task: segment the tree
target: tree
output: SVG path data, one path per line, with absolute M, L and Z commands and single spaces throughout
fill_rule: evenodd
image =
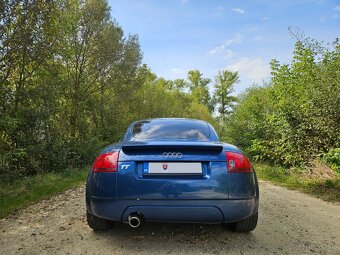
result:
M 190 70 L 188 73 L 188 82 L 189 80 L 188 86 L 191 93 L 194 99 L 195 100 L 199 103 L 205 105 L 210 111 L 211 113 L 214 109 L 214 108 L 212 104 L 210 95 L 208 87 L 208 85 L 211 81 L 210 79 L 206 78 L 204 78 L 202 73 L 198 70 Z
M 286 166 L 297 166 L 306 165 L 312 160 L 323 155 L 333 148 L 339 148 L 340 144 L 340 109 L 340 88 L 339 84 L 340 56 L 340 50 L 339 41 L 335 40 L 334 48 L 324 47 L 320 49 L 321 44 L 307 39 L 296 41 L 292 63 L 282 64 L 275 60 L 271 61 L 272 78 L 269 84 L 263 87 L 250 89 L 240 96 L 238 104 L 234 107 L 234 111 L 227 124 L 227 136 L 238 145 L 255 158 Z
M 218 108 L 219 116 L 222 121 L 226 121 L 226 116 L 231 112 L 230 109 L 236 100 L 236 97 L 230 95 L 233 91 L 233 87 L 238 81 L 238 72 L 234 72 L 226 70 L 222 70 L 224 71 L 219 71 L 215 78 L 215 83 L 214 85 L 215 89 L 213 98 L 213 102 L 218 105 Z
M 57 171 L 71 165 L 76 166 L 82 165 L 92 159 L 95 152 L 106 137 L 113 137 L 112 122 L 118 126 L 116 119 L 128 107 L 117 109 L 120 98 L 132 97 L 134 92 L 140 87 L 135 79 L 142 57 L 137 36 L 133 35 L 125 37 L 122 30 L 110 16 L 108 4 L 106 0 L 90 0 L 84 1 L 72 0 L 62 1 L 24 0 L 8 0 L 0 3 L 0 151 L 1 174 L 11 177 L 32 174 L 42 171 L 51 170 Z
M 29 0 L 23 1 L 14 0 L 12 1 L 2 1 L 0 5 L 0 102 L 1 119 L 0 132 L 3 138 L 0 142 L 1 172 L 6 172 L 10 175 L 21 175 L 25 173 L 36 173 L 41 169 L 38 163 L 44 142 L 48 139 L 49 127 L 51 123 L 50 116 L 54 112 L 53 103 L 57 90 L 53 87 L 54 83 L 52 77 L 49 89 L 44 82 L 46 77 L 51 70 L 58 44 L 62 25 L 58 22 L 61 14 L 62 4 L 58 1 Z M 48 107 L 44 107 L 45 102 Z

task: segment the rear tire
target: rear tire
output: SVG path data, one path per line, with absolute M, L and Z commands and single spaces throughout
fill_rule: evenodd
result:
M 94 230 L 95 231 L 104 231 L 108 230 L 112 228 L 112 222 L 98 217 L 89 213 L 90 212 L 86 212 L 87 214 L 87 222 L 90 228 Z
M 258 212 L 255 213 L 255 214 L 243 220 L 233 223 L 227 224 L 227 228 L 228 227 L 234 232 L 248 232 L 252 231 L 256 228 L 258 220 Z

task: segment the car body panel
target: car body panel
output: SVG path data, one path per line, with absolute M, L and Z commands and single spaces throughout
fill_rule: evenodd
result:
M 222 223 L 235 222 L 246 218 L 256 213 L 258 206 L 258 202 L 257 198 L 234 200 L 218 199 L 220 200 L 169 200 L 165 201 L 161 200 L 119 200 L 94 197 L 91 196 L 87 208 L 90 213 L 107 220 L 116 221 L 127 222 L 128 215 L 134 212 L 142 213 L 146 221 L 174 222 L 197 223 Z
M 202 162 L 203 172 L 202 176 L 187 176 L 177 175 L 173 176 L 151 175 L 143 175 L 143 163 L 124 162 L 120 162 L 119 165 L 120 170 L 117 175 L 117 199 L 162 199 L 166 200 L 171 199 L 228 199 L 226 162 Z M 130 168 L 122 170 L 122 165 L 126 165 L 124 164 L 129 163 Z
M 209 132 L 212 136 L 209 141 L 158 140 L 134 141 L 126 140 L 132 137 L 132 124 L 128 129 L 122 142 L 110 145 L 99 153 L 119 152 L 118 168 L 117 172 L 103 172 L 93 173 L 90 168 L 87 180 L 86 189 L 86 201 L 87 211 L 98 217 L 114 221 L 121 221 L 126 222 L 129 214 L 137 212 L 143 214 L 145 221 L 190 222 L 210 223 L 229 222 L 234 222 L 248 217 L 256 213 L 258 209 L 259 193 L 256 173 L 228 173 L 226 158 L 226 151 L 244 153 L 236 147 L 226 143 L 219 142 L 216 133 L 208 123 Z M 177 175 L 158 174 L 150 175 L 143 174 L 143 165 L 149 162 L 199 162 L 202 166 L 202 175 L 191 175 L 187 174 Z M 170 152 L 181 153 L 181 157 L 166 157 L 162 154 Z M 181 121 L 178 119 L 170 119 L 170 121 Z

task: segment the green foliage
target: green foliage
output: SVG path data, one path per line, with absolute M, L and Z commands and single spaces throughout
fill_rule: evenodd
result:
M 0 218 L 4 217 L 13 211 L 17 210 L 42 199 L 47 199 L 52 195 L 80 185 L 85 182 L 88 170 L 86 167 L 78 170 L 74 169 L 67 169 L 60 173 L 48 173 L 27 177 L 8 183 L 1 180 L 0 183 Z
M 233 72 L 226 70 L 222 70 L 224 71 L 218 71 L 218 73 L 215 78 L 215 82 L 214 86 L 215 88 L 213 99 L 213 104 L 218 105 L 218 109 L 219 117 L 223 122 L 226 119 L 227 115 L 231 113 L 231 108 L 235 102 L 236 101 L 236 97 L 230 95 L 233 91 L 234 83 L 235 85 L 238 81 L 239 75 L 238 77 L 238 72 Z
M 211 97 L 209 93 L 208 85 L 211 81 L 210 79 L 206 78 L 204 78 L 202 73 L 198 70 L 190 70 L 188 73 L 188 86 L 195 101 L 206 106 L 211 112 L 215 109 L 214 108 L 211 101 Z
M 276 184 L 292 189 L 300 190 L 306 193 L 312 194 L 325 200 L 329 201 L 333 201 L 340 202 L 340 178 L 336 177 L 331 179 L 311 178 L 307 178 L 302 174 L 304 171 L 300 169 L 288 169 L 278 166 L 271 166 L 263 164 L 256 164 L 255 167 L 256 172 L 259 178 L 264 180 L 268 180 Z
M 340 173 L 340 148 L 334 148 L 336 149 L 331 149 L 326 153 L 323 155 L 323 159 L 330 168 L 331 166 L 331 168 L 339 173 Z
M 69 167 L 81 167 L 91 163 L 101 147 L 120 140 L 128 125 L 136 119 L 159 117 L 189 117 L 202 119 L 213 122 L 211 100 L 207 86 L 210 80 L 203 77 L 198 70 L 188 72 L 188 81 L 179 79 L 172 81 L 156 77 L 145 64 L 141 64 L 142 56 L 137 35 L 125 36 L 123 29 L 110 17 L 110 9 L 106 0 L 77 0 L 55 1 L 33 0 L 24 1 L 14 0 L 7 0 L 0 4 L 0 178 L 7 184 L 16 179 L 47 172 L 60 172 Z
M 218 114 L 216 118 L 218 121 L 218 125 L 216 125 L 216 130 L 220 135 L 222 140 L 226 140 L 231 141 L 226 135 L 227 124 L 229 119 L 232 112 L 232 109 L 236 102 L 237 98 L 231 95 L 233 91 L 235 85 L 239 80 L 238 72 L 234 72 L 227 70 L 220 70 L 215 77 L 214 91 L 213 94 L 212 103 L 217 110 Z
M 288 65 L 281 65 L 275 60 L 271 61 L 272 75 L 271 82 L 265 86 L 251 88 L 241 95 L 227 126 L 226 136 L 242 148 L 256 159 L 286 166 L 295 166 L 304 165 L 317 156 L 326 152 L 331 148 L 338 148 L 340 141 L 340 88 L 339 84 L 340 76 L 340 45 L 336 42 L 333 49 L 320 48 L 320 44 L 307 41 L 296 43 L 292 63 Z
M 296 42 L 293 60 L 290 64 L 281 64 L 275 60 L 271 61 L 272 77 L 270 83 L 260 87 L 253 86 L 237 98 L 232 96 L 233 87 L 238 81 L 238 73 L 225 70 L 219 72 L 215 78 L 213 98 L 209 92 L 210 81 L 198 70 L 190 70 L 186 79 L 167 80 L 156 76 L 142 61 L 142 54 L 137 35 L 125 36 L 122 28 L 112 19 L 107 0 L 77 0 L 55 1 L 33 0 L 24 1 L 6 0 L 0 4 L 0 177 L 4 182 L 46 172 L 58 172 L 69 167 L 81 167 L 90 163 L 100 148 L 108 144 L 119 141 L 127 127 L 133 120 L 157 117 L 186 117 L 206 120 L 214 125 L 222 138 L 241 147 L 255 159 L 287 166 L 303 165 L 320 154 L 334 169 L 339 170 L 338 149 L 329 150 L 340 147 L 340 50 L 339 41 L 334 42 L 333 48 L 325 48 L 315 41 L 305 40 Z M 213 118 L 215 108 L 218 116 Z

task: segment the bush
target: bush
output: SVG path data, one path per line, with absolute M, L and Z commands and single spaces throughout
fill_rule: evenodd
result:
M 333 148 L 335 149 L 330 149 L 327 153 L 323 154 L 323 159 L 328 166 L 337 172 L 340 173 L 340 148 Z
M 338 82 L 340 78 L 340 46 L 338 41 L 334 43 L 334 49 L 316 47 L 317 43 L 303 42 L 298 41 L 295 46 L 294 56 L 291 64 L 280 64 L 275 60 L 271 61 L 272 77 L 271 81 L 268 85 L 261 87 L 253 87 L 249 89 L 239 97 L 239 101 L 229 121 L 226 125 L 227 133 L 224 137 L 230 137 L 232 142 L 239 146 L 248 153 L 256 160 L 264 161 L 288 167 L 297 166 L 305 166 L 311 160 L 326 152 L 331 148 L 339 148 L 340 144 L 339 134 L 340 130 L 340 87 Z M 331 150 L 329 155 L 324 157 L 334 169 L 338 170 L 338 154 Z

